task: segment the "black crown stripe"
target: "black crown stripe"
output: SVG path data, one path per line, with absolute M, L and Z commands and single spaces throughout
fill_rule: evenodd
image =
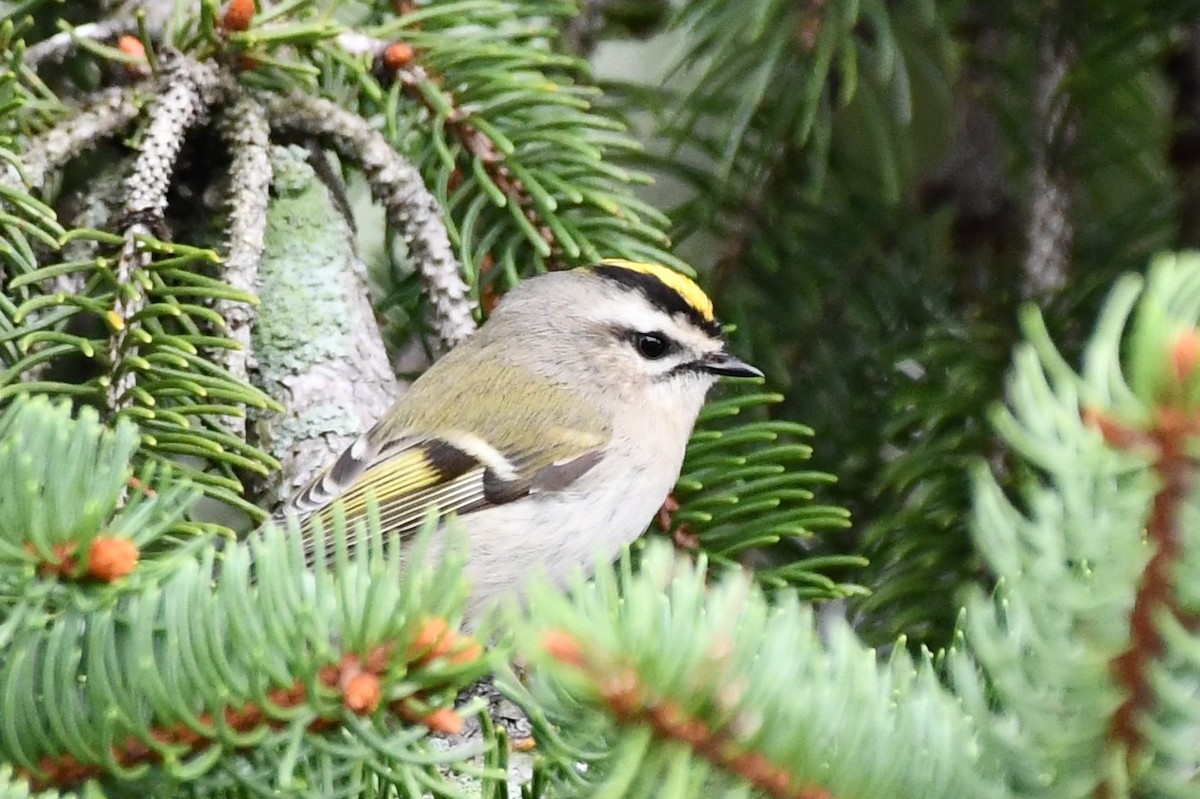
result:
M 591 271 L 600 277 L 639 292 L 654 306 L 673 316 L 682 315 L 699 328 L 712 337 L 717 338 L 721 336 L 721 326 L 716 320 L 707 318 L 678 292 L 664 283 L 654 275 L 619 266 L 602 264 L 592 267 Z

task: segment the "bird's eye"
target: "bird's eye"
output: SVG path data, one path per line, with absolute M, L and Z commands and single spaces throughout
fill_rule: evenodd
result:
M 649 360 L 656 360 L 666 355 L 670 348 L 669 340 L 663 335 L 659 333 L 637 333 L 634 337 L 634 344 L 640 355 Z

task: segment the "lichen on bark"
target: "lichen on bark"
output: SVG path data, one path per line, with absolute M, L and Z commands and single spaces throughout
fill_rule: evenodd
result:
M 255 382 L 285 407 L 285 413 L 254 413 L 251 422 L 251 436 L 283 465 L 279 473 L 258 488 L 260 503 L 271 508 L 290 496 L 359 435 L 388 408 L 399 390 L 369 301 L 366 270 L 356 254 L 351 234 L 329 191 L 310 166 L 303 147 L 272 147 L 272 200 L 268 212 L 264 252 L 257 279 L 260 305 L 252 332 Z

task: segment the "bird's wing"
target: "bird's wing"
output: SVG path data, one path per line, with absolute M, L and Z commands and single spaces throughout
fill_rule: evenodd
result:
M 313 526 L 317 520 L 328 530 L 334 515 L 333 503 L 339 500 L 350 530 L 355 520 L 366 517 L 369 498 L 374 497 L 384 532 L 390 541 L 416 530 L 432 508 L 440 516 L 452 513 L 462 514 L 514 501 L 533 493 L 563 490 L 598 463 L 607 435 L 585 430 L 560 430 L 553 445 L 541 445 L 535 450 L 503 452 L 467 433 L 454 433 L 436 437 L 405 430 L 385 436 L 375 427 L 362 436 L 276 515 L 284 520 L 290 515 L 299 516 L 309 562 L 316 558 Z M 384 448 L 375 443 L 382 439 L 389 442 Z

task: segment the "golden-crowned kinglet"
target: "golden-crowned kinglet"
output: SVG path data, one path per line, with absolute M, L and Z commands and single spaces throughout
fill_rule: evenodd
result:
M 399 537 L 418 528 L 430 509 L 459 515 L 469 542 L 467 573 L 473 584 L 467 620 L 476 620 L 488 600 L 520 589 L 523 580 L 540 568 L 557 581 L 601 555 L 611 557 L 643 532 L 678 478 L 687 442 L 706 394 L 719 375 L 761 376 L 761 372 L 729 354 L 709 299 L 691 279 L 660 265 L 608 259 L 598 265 L 528 278 L 509 292 L 482 327 L 423 374 L 379 421 L 287 504 L 282 514 L 328 518 L 330 502 L 341 499 L 348 521 L 365 515 L 368 497 L 374 495 L 385 532 Z

